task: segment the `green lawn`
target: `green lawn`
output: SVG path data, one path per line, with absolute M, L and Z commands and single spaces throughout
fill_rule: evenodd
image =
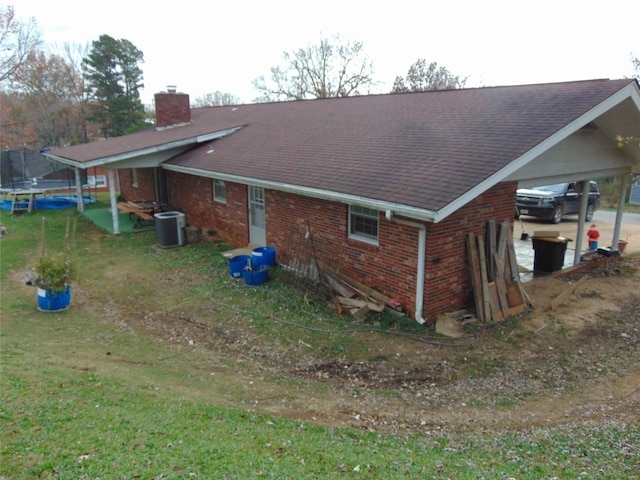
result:
M 143 302 L 155 291 L 154 284 L 139 281 L 152 275 L 176 278 L 189 270 L 202 272 L 211 284 L 187 284 L 179 295 L 156 299 L 160 311 L 165 301 L 189 315 L 189 308 L 199 308 L 227 267 L 218 252 L 225 246 L 199 245 L 158 255 L 152 232 L 111 236 L 78 216 L 74 237 L 75 250 L 83 277 L 69 310 L 61 313 L 43 313 L 36 310 L 35 289 L 25 284 L 30 266 L 34 264 L 45 238 L 47 249 L 62 248 L 68 218 L 76 218 L 72 210 L 14 216 L 0 215 L 10 234 L 0 240 L 1 326 L 0 479 L 172 479 L 195 478 L 219 479 L 286 478 L 467 479 L 636 478 L 640 464 L 638 425 L 599 422 L 495 432 L 476 430 L 452 432 L 423 428 L 372 431 L 332 427 L 316 417 L 303 420 L 257 413 L 250 391 L 258 382 L 279 389 L 278 380 L 254 377 L 239 381 L 233 363 L 221 366 L 210 361 L 215 351 L 190 350 L 126 328 L 108 295 L 122 295 L 122 284 L 133 300 Z M 236 301 L 261 302 L 260 289 L 238 289 Z M 332 348 L 358 350 L 357 342 L 331 338 Z M 42 216 L 46 217 L 44 237 L 42 233 Z

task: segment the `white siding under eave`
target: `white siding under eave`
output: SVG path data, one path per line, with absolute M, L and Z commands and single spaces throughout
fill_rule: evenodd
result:
M 569 181 L 587 180 L 598 178 L 615 176 L 632 172 L 633 159 L 629 158 L 622 149 L 617 146 L 615 140 L 596 128 L 585 128 L 576 132 L 549 149 L 510 176 L 508 180 L 519 180 L 519 188 L 523 188 Z

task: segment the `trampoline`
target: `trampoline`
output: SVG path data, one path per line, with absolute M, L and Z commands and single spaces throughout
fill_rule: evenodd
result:
M 34 152 L 24 149 L 7 151 L 0 154 L 0 177 L 2 181 L 0 187 L 0 194 L 4 196 L 0 203 L 0 209 L 9 211 L 38 209 L 49 210 L 74 207 L 78 205 L 78 193 L 80 193 L 84 204 L 96 203 L 96 198 L 83 193 L 89 191 L 91 187 L 87 181 L 87 171 L 82 171 L 79 180 L 81 184 L 81 191 L 77 192 L 76 181 L 76 175 L 73 169 L 61 166 L 46 159 L 41 152 Z
M 35 202 L 36 208 L 40 210 L 54 210 L 66 208 L 77 207 L 78 201 L 77 195 L 49 195 L 51 196 L 36 197 Z M 0 202 L 0 209 L 10 211 L 13 209 L 24 210 L 28 208 L 28 201 L 18 201 L 14 207 L 12 199 L 2 199 Z M 83 202 L 85 205 L 95 203 L 97 199 L 89 195 L 83 195 Z M 3 193 L 10 193 L 4 191 L 3 189 Z

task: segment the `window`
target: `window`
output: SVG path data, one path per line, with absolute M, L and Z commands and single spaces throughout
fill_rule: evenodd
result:
M 214 200 L 219 202 L 226 203 L 226 185 L 224 181 L 215 179 L 213 181 L 213 190 Z
M 132 168 L 131 171 L 131 186 L 137 188 L 138 186 L 138 172 L 136 168 Z
M 379 212 L 373 209 L 351 205 L 349 213 L 349 237 L 352 238 L 372 243 L 378 244 L 378 232 Z
M 107 186 L 106 176 L 104 175 L 89 175 L 87 178 L 87 182 L 89 186 L 98 188 Z

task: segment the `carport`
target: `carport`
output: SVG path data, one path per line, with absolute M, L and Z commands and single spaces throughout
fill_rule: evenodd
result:
M 506 168 L 511 170 L 504 180 L 518 181 L 518 188 L 527 188 L 564 182 L 576 182 L 576 190 L 587 187 L 590 180 L 612 177 L 618 178 L 619 199 L 611 249 L 617 249 L 628 186 L 632 175 L 640 172 L 640 97 L 637 84 L 631 83 L 603 102 L 592 108 L 527 152 Z M 575 246 L 574 265 L 580 264 L 581 248 L 585 234 L 585 220 L 587 205 L 587 195 L 582 197 L 575 236 Z

